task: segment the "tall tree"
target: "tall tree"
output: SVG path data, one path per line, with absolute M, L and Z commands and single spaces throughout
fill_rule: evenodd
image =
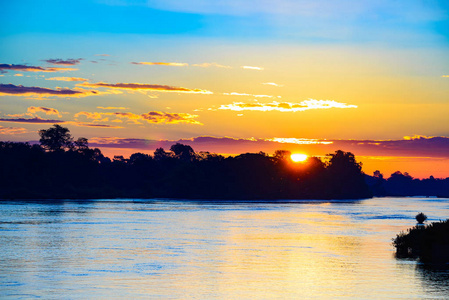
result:
M 68 128 L 63 127 L 55 123 L 52 128 L 46 129 L 48 130 L 43 129 L 39 131 L 40 139 L 40 143 L 42 147 L 50 151 L 63 151 L 69 149 L 73 147 L 73 139 Z

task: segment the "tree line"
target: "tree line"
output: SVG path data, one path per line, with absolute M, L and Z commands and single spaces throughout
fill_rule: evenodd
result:
M 133 153 L 128 160 L 121 156 L 115 156 L 112 160 L 104 156 L 98 148 L 91 149 L 86 138 L 74 140 L 68 129 L 55 124 L 51 128 L 39 131 L 40 145 L 31 145 L 27 143 L 0 142 L 0 199 L 20 198 L 25 199 L 87 198 L 166 198 L 239 200 L 246 199 L 355 199 L 366 198 L 379 194 L 386 182 L 383 178 L 365 175 L 362 171 L 362 164 L 358 163 L 352 153 L 339 150 L 332 154 L 325 160 L 311 156 L 306 162 L 294 164 L 291 160 L 289 151 L 277 150 L 272 156 L 263 152 L 242 154 L 228 157 L 208 152 L 195 152 L 191 146 L 178 143 L 171 146 L 169 151 L 159 148 L 151 155 L 140 153 Z

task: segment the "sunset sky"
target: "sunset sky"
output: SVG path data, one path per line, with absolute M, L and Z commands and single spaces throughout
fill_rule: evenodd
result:
M 364 165 L 363 170 L 370 175 L 377 168 L 387 177 L 397 169 L 417 177 L 449 177 L 449 1 L 406 1 L 256 0 L 236 1 L 117 0 L 39 1 L 0 1 L 0 141 L 38 141 L 38 129 L 45 129 L 56 123 L 69 128 L 74 137 L 87 137 L 92 147 L 98 147 L 109 156 L 138 152 L 151 153 L 158 147 L 168 148 L 177 141 L 191 145 L 195 150 L 229 154 L 264 151 L 271 154 L 278 148 L 319 157 L 339 149 L 353 152 Z

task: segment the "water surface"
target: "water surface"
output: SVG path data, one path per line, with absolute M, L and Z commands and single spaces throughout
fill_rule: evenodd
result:
M 447 299 L 449 292 L 449 272 L 438 267 L 421 265 L 414 261 L 395 259 L 391 240 L 399 232 L 415 225 L 414 215 L 422 211 L 428 216 L 430 222 L 449 218 L 449 199 L 407 198 L 375 198 L 370 200 L 321 202 L 306 201 L 254 202 L 241 203 L 152 200 L 129 199 L 124 200 L 0 202 L 0 297 L 15 299 L 84 299 L 101 298 L 236 299 L 440 299 Z

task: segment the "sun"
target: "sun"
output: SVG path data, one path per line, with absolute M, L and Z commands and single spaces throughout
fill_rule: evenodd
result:
M 303 162 L 307 160 L 308 156 L 305 154 L 291 154 L 291 157 L 290 157 L 293 162 Z

